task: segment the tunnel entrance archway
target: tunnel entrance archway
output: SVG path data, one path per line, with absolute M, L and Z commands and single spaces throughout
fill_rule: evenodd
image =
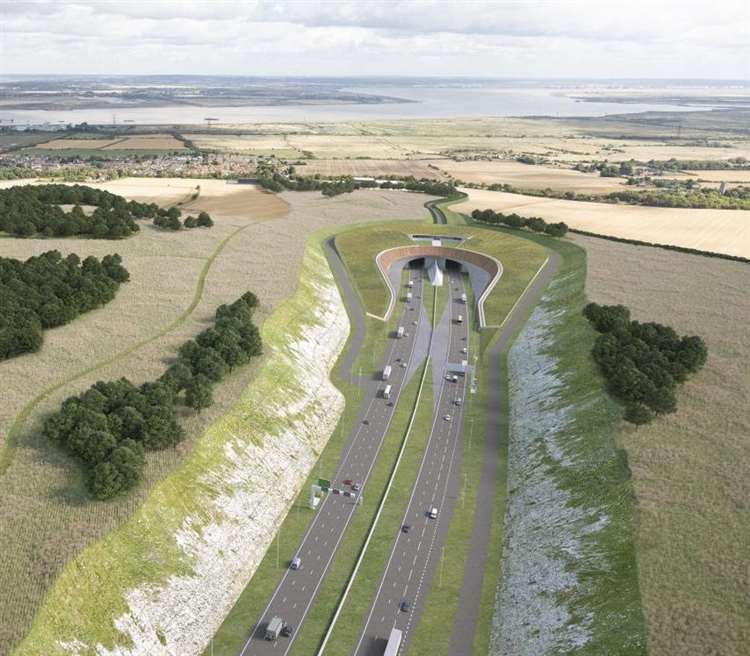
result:
M 407 268 L 411 269 L 420 268 L 414 264 L 420 262 L 423 268 L 425 263 L 439 261 L 443 267 L 449 267 L 468 272 L 476 302 L 476 309 L 480 328 L 487 327 L 484 308 L 484 302 L 501 277 L 503 269 L 502 264 L 494 257 L 468 249 L 433 245 L 416 245 L 394 247 L 378 253 L 375 260 L 391 296 L 388 308 L 384 316 L 369 315 L 382 320 L 388 320 L 392 313 L 398 294 L 397 289 L 399 285 L 398 275 L 392 280 L 391 270 Z

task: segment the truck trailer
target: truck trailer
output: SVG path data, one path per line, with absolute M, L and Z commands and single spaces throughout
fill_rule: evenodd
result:
M 277 640 L 284 626 L 283 620 L 279 616 L 274 616 L 268 623 L 266 627 L 265 634 L 265 640 L 272 641 Z

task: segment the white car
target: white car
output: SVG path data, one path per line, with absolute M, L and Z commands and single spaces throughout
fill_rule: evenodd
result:
M 462 348 L 462 353 L 466 354 L 467 352 L 468 354 L 468 349 L 465 347 Z
M 447 421 L 451 421 L 452 418 L 450 414 L 446 414 L 444 417 L 444 420 Z

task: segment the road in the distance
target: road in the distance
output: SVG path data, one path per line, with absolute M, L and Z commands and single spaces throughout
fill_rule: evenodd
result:
M 355 498 L 329 493 L 321 502 L 314 518 L 296 553 L 301 559 L 301 567 L 296 570 L 287 569 L 269 603 L 251 632 L 241 652 L 241 656 L 271 654 L 283 656 L 289 651 L 321 584 L 357 506 Z M 366 483 L 388 429 L 404 384 L 414 350 L 418 325 L 424 309 L 422 298 L 424 283 L 424 271 L 416 270 L 411 273 L 414 284 L 412 300 L 405 303 L 400 325 L 405 327 L 406 335 L 400 339 L 393 339 L 387 350 L 385 364 L 392 365 L 392 372 L 388 382 L 366 384 L 363 400 L 365 410 L 350 436 L 332 484 L 335 489 L 350 490 L 342 481 L 349 479 L 363 486 L 359 493 L 366 493 Z M 281 637 L 276 641 L 266 641 L 264 637 L 267 624 L 276 615 L 295 629 L 291 637 Z M 386 384 L 391 384 L 391 400 L 383 399 L 381 391 Z
M 409 631 L 417 622 L 432 580 L 440 565 L 442 546 L 445 540 L 457 494 L 460 464 L 463 408 L 467 384 L 466 377 L 459 375 L 457 383 L 446 380 L 446 376 L 470 356 L 462 350 L 468 346 L 469 307 L 460 301 L 464 286 L 460 274 L 451 273 L 445 277 L 449 282 L 450 301 L 446 310 L 449 314 L 448 343 L 443 361 L 437 363 L 433 352 L 433 366 L 441 367 L 441 389 L 434 413 L 431 433 L 402 523 L 411 527 L 406 533 L 399 526 L 387 564 L 355 649 L 356 656 L 381 656 L 393 627 L 402 630 L 402 645 L 399 653 L 404 653 L 409 639 Z M 432 507 L 439 509 L 437 519 L 429 518 L 429 512 Z M 436 343 L 441 339 L 439 327 L 432 338 Z M 409 604 L 408 611 L 401 611 L 402 601 Z M 458 324 L 458 315 L 463 315 L 464 321 Z

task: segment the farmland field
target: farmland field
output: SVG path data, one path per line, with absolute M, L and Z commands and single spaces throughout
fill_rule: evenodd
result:
M 636 320 L 664 322 L 679 332 L 704 336 L 710 354 L 705 368 L 680 388 L 678 411 L 637 430 L 630 425 L 624 429 L 624 443 L 639 505 L 639 565 L 640 587 L 649 630 L 649 653 L 653 656 L 703 656 L 707 654 L 742 656 L 750 642 L 750 615 L 747 611 L 747 546 L 750 542 L 750 486 L 747 475 L 750 465 L 747 437 L 750 433 L 747 384 L 750 379 L 750 346 L 745 323 L 750 313 L 750 265 L 579 236 L 572 239 L 587 250 L 587 295 L 598 303 L 622 303 L 630 307 Z
M 108 138 L 86 138 L 56 139 L 35 145 L 34 149 L 47 150 L 171 150 L 185 150 L 184 144 L 173 136 L 168 134 L 145 134 L 129 136 Z
M 253 154 L 261 156 L 275 155 L 276 157 L 291 158 L 303 157 L 303 153 L 288 142 L 285 133 L 261 135 L 253 134 L 217 134 L 191 133 L 185 135 L 198 149 L 223 152 L 232 152 L 244 154 Z
M 696 249 L 745 257 L 750 257 L 750 211 L 732 210 L 665 208 L 561 200 L 482 190 L 464 189 L 469 195 L 468 199 L 451 207 L 455 211 L 469 213 L 473 210 L 490 208 L 501 212 L 516 213 L 525 216 L 538 216 L 550 221 L 563 221 L 573 228 L 601 234 L 662 244 L 669 244 Z
M 206 327 L 218 305 L 233 300 L 249 288 L 261 298 L 260 320 L 295 289 L 306 236 L 320 228 L 373 220 L 427 217 L 423 204 L 429 196 L 373 189 L 328 200 L 315 193 L 289 193 L 276 197 L 243 185 L 239 194 L 257 196 L 256 204 L 244 204 L 245 214 L 221 214 L 219 193 L 200 197 L 217 224 L 212 229 L 166 233 L 143 223 L 141 232 L 126 241 L 0 239 L 0 254 L 21 258 L 50 249 L 96 255 L 119 251 L 132 277 L 110 305 L 48 333 L 42 351 L 1 363 L 0 376 L 4 382 L 3 404 L 0 410 L 0 431 L 5 436 L 23 407 L 29 414 L 14 438 L 15 447 L 2 453 L 7 468 L 0 478 L 0 495 L 5 501 L 0 510 L 0 547 L 6 555 L 0 568 L 0 588 L 13 592 L 0 597 L 0 654 L 4 654 L 25 632 L 46 590 L 72 555 L 125 521 L 146 497 L 152 486 L 175 468 L 207 425 L 228 410 L 256 372 L 252 365 L 227 378 L 214 392 L 215 404 L 201 414 L 183 417 L 188 437 L 177 449 L 150 454 L 143 484 L 130 496 L 105 504 L 87 504 L 78 464 L 39 436 L 39 421 L 65 398 L 84 389 L 97 380 L 127 376 L 137 383 L 162 373 L 179 344 Z M 188 192 L 197 184 L 209 191 L 216 184 L 232 192 L 240 186 L 213 180 L 130 180 L 104 185 L 112 192 L 126 194 L 126 188 L 141 198 L 174 200 L 176 191 Z M 168 190 L 160 194 L 158 182 Z
M 319 174 L 325 176 L 337 176 L 342 175 L 379 177 L 384 176 L 398 176 L 405 177 L 445 179 L 447 175 L 438 169 L 435 162 L 424 160 L 339 159 L 331 160 L 307 160 L 305 164 L 296 167 L 297 174 L 310 175 Z
M 498 160 L 486 161 L 464 161 L 438 160 L 431 163 L 462 182 L 483 184 L 506 183 L 518 188 L 533 189 L 544 189 L 548 188 L 559 191 L 574 191 L 584 193 L 606 193 L 624 188 L 625 179 L 621 178 L 600 177 L 598 173 L 583 173 L 572 169 L 523 164 L 519 162 Z
M 745 184 L 750 184 L 750 170 L 698 170 L 696 171 L 685 171 L 685 173 L 703 180 L 714 182 L 721 182 Z

